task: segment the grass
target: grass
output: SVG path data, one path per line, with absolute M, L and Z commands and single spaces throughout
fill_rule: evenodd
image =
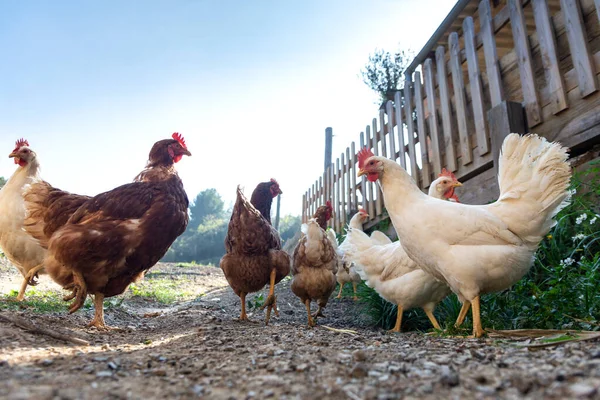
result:
M 150 279 L 147 278 L 138 283 L 133 283 L 129 286 L 129 290 L 133 298 L 142 298 L 156 301 L 162 304 L 171 304 L 177 302 L 195 299 L 196 295 L 192 290 L 185 289 L 186 278 L 180 278 L 175 279 L 165 278 L 158 278 Z
M 21 303 L 15 299 L 19 291 L 13 290 L 9 294 L 0 296 L 0 310 L 19 310 L 26 309 L 38 313 L 42 313 L 63 312 L 67 311 L 69 303 L 63 301 L 63 294 L 55 291 L 45 290 L 39 290 L 36 288 L 29 287 L 25 293 L 25 298 Z M 92 304 L 88 298 L 84 306 L 85 308 L 90 308 Z
M 525 329 L 530 328 L 600 330 L 600 243 L 600 162 L 594 162 L 587 171 L 574 174 L 571 189 L 574 193 L 571 204 L 556 216 L 557 224 L 539 245 L 532 268 L 527 275 L 509 289 L 482 297 L 481 317 L 484 327 L 496 329 Z M 389 330 L 393 325 L 396 317 L 396 306 L 388 303 L 379 297 L 377 293 L 363 284 L 358 295 L 366 305 L 366 312 L 372 316 L 374 324 Z M 461 306 L 455 294 L 451 294 L 437 306 L 435 314 L 442 327 L 446 326 L 448 334 L 461 334 L 469 332 L 472 328 L 470 313 L 460 330 L 452 328 Z M 402 330 L 432 330 L 431 325 L 422 310 L 410 310 L 404 314 Z

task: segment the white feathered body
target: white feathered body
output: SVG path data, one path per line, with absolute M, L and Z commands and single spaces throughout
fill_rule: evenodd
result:
M 498 291 L 508 288 L 526 274 L 532 263 L 534 253 L 539 243 L 555 223 L 552 217 L 567 203 L 570 172 L 565 149 L 536 135 L 520 136 L 512 133 L 504 140 L 499 167 L 500 198 L 493 204 L 476 206 L 444 201 L 427 196 L 420 191 L 406 172 L 397 163 L 384 161 L 385 168 L 380 177 L 386 207 L 406 253 L 423 269 L 448 284 L 461 300 L 471 300 L 481 294 Z
M 16 266 L 24 277 L 29 270 L 43 262 L 46 252 L 37 242 L 23 230 L 23 224 L 25 216 L 25 209 L 22 195 L 24 186 L 31 183 L 34 179 L 38 179 L 39 165 L 35 159 L 23 167 L 19 166 L 0 191 L 0 247 L 10 262 Z

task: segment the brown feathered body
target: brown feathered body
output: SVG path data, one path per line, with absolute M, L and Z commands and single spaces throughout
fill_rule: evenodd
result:
M 336 275 L 338 266 L 337 253 L 333 245 L 327 236 L 325 231 L 320 227 L 318 222 L 313 218 L 303 225 L 302 229 L 304 234 L 294 250 L 292 271 L 293 279 L 291 284 L 291 288 L 294 294 L 300 298 L 305 305 L 307 301 L 316 301 L 320 308 L 325 307 L 331 294 L 336 286 Z
M 67 288 L 77 284 L 77 276 L 82 277 L 84 284 L 71 308 L 72 312 L 81 307 L 87 293 L 92 293 L 101 298 L 113 296 L 123 293 L 127 286 L 162 258 L 174 240 L 185 231 L 188 221 L 188 199 L 181 180 L 174 167 L 174 158 L 190 152 L 176 140 L 168 139 L 157 142 L 152 149 L 147 167 L 142 174 L 149 177 L 145 179 L 138 178 L 136 182 L 123 185 L 112 190 L 84 200 L 81 196 L 77 197 L 45 187 L 47 195 L 46 203 L 35 199 L 34 193 L 30 195 L 30 217 L 38 211 L 43 229 L 37 231 L 49 236 L 47 245 L 48 254 L 45 260 L 46 270 L 53 280 Z M 77 202 L 82 202 L 72 214 L 66 218 L 68 212 L 77 206 Z M 58 211 L 61 207 L 65 207 L 65 214 Z M 103 319 L 97 308 L 97 317 Z
M 252 201 L 248 201 L 238 185 L 237 196 L 232 213 L 225 242 L 226 253 L 220 261 L 220 266 L 230 286 L 237 295 L 255 292 L 261 290 L 270 280 L 271 270 L 276 269 L 275 284 L 290 273 L 290 256 L 281 249 L 281 241 L 278 231 L 270 224 L 270 212 L 273 195 L 268 182 L 258 184 L 251 197 Z

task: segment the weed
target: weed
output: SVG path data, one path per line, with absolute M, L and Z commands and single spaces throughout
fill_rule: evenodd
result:
M 134 297 L 140 297 L 155 300 L 163 304 L 170 304 L 179 301 L 191 300 L 195 295 L 191 292 L 186 290 L 182 290 L 182 279 L 175 279 L 157 278 L 155 279 L 146 279 L 137 283 L 133 283 L 129 286 L 131 293 Z

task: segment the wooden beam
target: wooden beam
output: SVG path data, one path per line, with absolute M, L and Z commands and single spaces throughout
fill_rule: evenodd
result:
M 490 90 L 491 106 L 494 107 L 500 104 L 504 98 L 503 90 L 498 62 L 498 58 L 493 29 L 490 4 L 488 0 L 482 0 L 479 4 L 480 32 L 484 49 L 489 90 Z
M 414 126 L 412 109 L 412 83 L 408 74 L 405 79 L 404 92 L 405 101 L 404 105 L 405 111 L 405 116 L 407 128 L 409 158 L 411 170 L 411 174 L 415 182 L 419 183 L 419 175 L 418 166 L 416 162 L 416 152 L 414 136 Z
M 387 125 L 387 134 L 389 139 L 390 151 L 390 156 L 389 158 L 396 162 L 396 152 L 394 132 L 394 106 L 392 101 L 388 100 L 386 103 Z
M 420 145 L 421 155 L 421 161 L 422 165 L 421 170 L 421 180 L 422 188 L 428 187 L 431 181 L 430 168 L 430 163 L 428 154 L 427 143 L 426 125 L 423 100 L 423 93 L 421 79 L 421 75 L 418 71 L 414 73 L 414 81 L 415 105 L 417 116 L 417 131 Z
M 486 128 L 486 123 L 484 111 L 483 93 L 480 68 L 475 46 L 473 18 L 467 17 L 463 22 L 463 26 L 465 46 L 465 52 L 467 60 L 471 98 L 475 130 L 477 139 L 477 143 L 480 157 L 490 152 L 490 144 Z
M 580 7 L 576 0 L 560 0 L 562 11 L 564 15 L 567 36 L 573 64 L 577 72 L 580 93 L 583 98 L 598 90 L 595 69 L 590 52 L 588 39 L 585 31 Z
M 450 98 L 447 81 L 447 76 L 445 58 L 445 48 L 442 46 L 438 46 L 435 53 L 436 57 L 437 77 L 440 99 L 440 104 L 444 142 L 444 146 L 446 158 L 446 168 L 453 172 L 457 170 L 456 153 L 454 143 L 454 133 L 452 123 L 452 119 L 450 103 Z
M 382 214 L 383 203 L 382 200 L 382 192 L 380 186 L 373 183 L 372 182 L 372 186 L 376 186 L 374 190 L 376 192 L 375 205 L 375 213 L 377 217 Z M 377 131 L 377 119 L 373 118 L 372 122 L 373 138 L 373 151 L 375 155 L 379 156 L 379 149 L 377 144 L 380 139 L 379 134 Z
M 395 115 L 397 131 L 396 130 L 397 135 L 399 150 L 399 161 L 401 166 L 406 170 L 405 146 L 404 137 L 404 132 L 402 112 L 402 98 L 399 90 L 395 95 Z
M 457 32 L 452 32 L 449 37 L 450 53 L 450 66 L 454 91 L 454 98 L 456 113 L 457 124 L 459 133 L 462 165 L 467 165 L 473 161 L 472 156 L 472 152 L 471 141 L 468 129 L 466 110 L 466 98 L 463 77 L 463 73 L 460 60 L 460 51 L 459 38 Z
M 435 87 L 434 85 L 432 59 L 427 59 L 423 65 L 423 69 L 425 82 L 425 87 L 429 112 L 429 130 L 432 148 L 431 154 L 433 158 L 432 162 L 433 166 L 433 174 L 436 175 L 440 173 L 442 168 L 441 157 L 441 152 L 438 129 L 438 123 L 435 105 L 436 105 L 435 96 Z
M 385 110 L 380 108 L 379 113 L 379 135 L 378 137 L 381 142 L 381 150 L 382 148 L 381 156 L 386 157 L 387 157 L 387 146 L 386 142 L 385 123 Z
M 537 31 L 537 38 L 539 42 L 542 63 L 546 78 L 548 88 L 553 106 L 553 113 L 556 114 L 568 107 L 563 77 L 559 69 L 559 65 L 556 48 L 556 41 L 547 2 L 546 0 L 533 0 L 532 4 Z
M 538 99 L 531 59 L 531 52 L 525 22 L 521 0 L 508 0 L 508 6 L 510 10 L 510 17 L 515 49 L 517 57 L 525 109 L 529 127 L 534 127 L 542 122 L 541 115 L 541 111 Z
M 361 178 L 361 186 L 362 204 L 362 208 L 369 213 L 368 194 L 368 190 L 367 186 L 371 187 L 371 186 L 367 184 L 367 181 L 365 176 L 363 175 Z M 368 147 L 366 145 L 367 141 L 365 140 L 365 136 L 364 132 L 361 132 L 359 141 L 360 145 L 360 149 L 361 151 L 364 147 Z M 371 214 L 369 218 L 372 218 Z

